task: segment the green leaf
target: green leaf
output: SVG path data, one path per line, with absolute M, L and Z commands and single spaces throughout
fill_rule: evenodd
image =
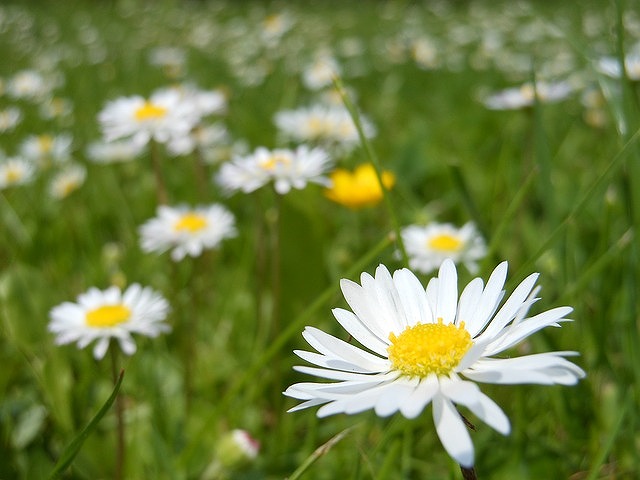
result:
M 124 370 L 121 370 L 117 381 L 111 394 L 105 403 L 87 425 L 71 443 L 66 448 L 60 457 L 49 477 L 50 480 L 58 478 L 70 465 L 85 441 L 114 402 L 120 389 L 124 374 Z

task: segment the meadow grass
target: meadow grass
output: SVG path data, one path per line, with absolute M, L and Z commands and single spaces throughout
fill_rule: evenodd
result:
M 257 458 L 225 473 L 228 478 L 460 479 L 459 468 L 442 449 L 428 411 L 410 422 L 398 414 L 384 420 L 372 412 L 318 419 L 313 410 L 285 413 L 295 403 L 281 394 L 286 387 L 303 379 L 291 366 L 302 363 L 291 351 L 306 347 L 300 333 L 309 324 L 347 340 L 329 310 L 346 305 L 338 289 L 341 277 L 355 280 L 381 263 L 392 269 L 404 266 L 393 240 L 394 224 L 474 221 L 489 245 L 479 273 L 484 279 L 502 259 L 510 263 L 508 290 L 533 271 L 541 272 L 541 309 L 570 304 L 575 322 L 537 333 L 513 353 L 576 350 L 587 377 L 574 387 L 526 385 L 481 387 L 503 408 L 513 426 L 506 438 L 480 423 L 473 434 L 478 479 L 631 478 L 638 477 L 640 366 L 638 301 L 640 244 L 635 230 L 640 214 L 640 85 L 595 71 L 593 61 L 606 54 L 621 58 L 640 43 L 640 10 L 630 2 L 586 2 L 558 5 L 546 2 L 140 2 L 11 2 L 0 5 L 0 110 L 18 105 L 24 118 L 13 128 L 0 132 L 0 149 L 8 156 L 18 155 L 21 142 L 29 135 L 70 133 L 73 137 L 73 159 L 87 167 L 86 183 L 66 198 L 52 200 L 47 190 L 52 171 L 42 171 L 32 184 L 0 190 L 0 392 L 0 479 L 48 479 L 64 451 L 103 406 L 114 388 L 109 360 L 95 361 L 88 349 L 57 345 L 47 329 L 49 309 L 89 289 L 140 282 L 161 291 L 170 302 L 172 333 L 152 340 L 137 336 L 138 352 L 117 362 L 125 372 L 120 389 L 126 429 L 124 479 L 199 479 L 220 451 L 220 439 L 234 428 L 245 429 L 262 444 Z M 229 111 L 221 118 L 233 139 L 245 141 L 250 148 L 284 146 L 272 119 L 276 112 L 312 103 L 318 94 L 303 86 L 300 74 L 318 50 L 329 50 L 344 68 L 340 79 L 357 109 L 375 124 L 376 136 L 337 162 L 346 168 L 369 160 L 372 151 L 381 167 L 395 172 L 397 182 L 386 202 L 355 212 L 328 201 L 317 184 L 280 197 L 268 189 L 226 197 L 211 180 L 219 165 L 205 164 L 207 189 L 195 188 L 202 175 L 191 156 L 173 157 L 159 149 L 170 204 L 223 202 L 236 216 L 238 236 L 199 257 L 172 263 L 168 255 L 142 253 L 136 229 L 156 212 L 157 189 L 148 152 L 130 163 L 102 165 L 88 161 L 86 147 L 101 136 L 97 116 L 107 101 L 183 82 L 226 91 Z M 93 479 L 114 477 L 117 418 L 112 410 L 93 426 L 62 478 Z M 479 99 L 493 91 L 546 77 L 568 79 L 575 89 L 565 101 L 506 111 L 489 111 Z M 11 77 L 27 68 L 45 73 L 55 97 L 70 101 L 70 112 L 43 119 L 39 100 L 14 99 L 7 92 Z M 177 72 L 150 64 L 150 53 L 158 46 L 179 47 L 187 61 Z M 590 122 L 581 94 L 589 88 L 602 93 L 601 123 Z M 291 24 L 279 38 L 264 39 L 265 20 L 276 13 Z M 433 47 L 433 62 L 421 64 L 415 51 L 420 40 Z M 461 285 L 474 277 L 460 267 Z

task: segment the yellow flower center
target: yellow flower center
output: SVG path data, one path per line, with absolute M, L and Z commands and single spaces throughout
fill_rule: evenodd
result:
M 288 156 L 282 155 L 272 155 L 269 157 L 261 161 L 260 165 L 264 170 L 272 171 L 280 165 L 285 166 L 290 165 L 291 160 Z
M 124 322 L 128 321 L 131 315 L 131 310 L 127 307 L 121 304 L 115 305 L 106 305 L 90 311 L 86 315 L 85 321 L 88 326 L 96 328 L 112 327 Z
M 10 183 L 15 183 L 21 180 L 23 176 L 22 170 L 16 167 L 13 167 L 9 166 L 6 171 L 6 177 L 7 183 L 12 184 Z
M 167 112 L 167 108 L 156 105 L 146 100 L 145 103 L 135 111 L 134 116 L 137 121 L 145 121 L 150 120 L 159 119 L 165 116 Z
M 460 250 L 463 245 L 463 241 L 457 237 L 447 234 L 442 234 L 433 237 L 428 240 L 428 245 L 431 249 L 435 250 L 453 252 Z
M 51 152 L 53 148 L 53 137 L 49 135 L 40 135 L 37 140 L 38 147 L 41 153 L 46 154 Z
M 438 323 L 420 324 L 407 328 L 397 336 L 393 332 L 388 336 L 391 344 L 388 348 L 388 357 L 394 369 L 407 376 L 424 378 L 431 374 L 442 375 L 447 375 L 456 367 L 473 344 L 470 335 L 464 326 L 464 321 L 458 326 L 451 324 L 444 325 L 440 317 Z
M 187 231 L 192 233 L 204 229 L 207 225 L 207 219 L 203 216 L 196 213 L 192 212 L 184 215 L 174 224 L 174 229 L 177 231 Z

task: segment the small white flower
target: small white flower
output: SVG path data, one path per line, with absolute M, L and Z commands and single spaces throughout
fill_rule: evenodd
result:
M 359 144 L 360 140 L 356 127 L 347 109 L 343 106 L 317 104 L 310 107 L 305 107 L 294 110 L 286 110 L 278 112 L 275 117 L 275 124 L 285 137 L 296 142 L 303 142 L 316 143 L 329 148 L 336 146 L 345 151 L 349 151 Z M 365 136 L 369 139 L 375 135 L 375 129 L 370 121 L 365 117 L 361 115 L 361 122 Z
M 47 81 L 42 74 L 34 70 L 23 70 L 14 74 L 8 82 L 7 87 L 7 94 L 11 97 L 16 99 L 39 100 L 49 95 L 56 85 L 52 82 Z
M 486 256 L 486 246 L 484 240 L 477 232 L 473 223 L 468 223 L 459 229 L 451 224 L 432 223 L 425 226 L 412 225 L 402 229 L 401 234 L 409 260 L 409 267 L 422 273 L 430 273 L 439 267 L 445 258 L 451 258 L 456 264 L 463 263 L 471 273 L 476 273 L 478 268 L 476 262 Z
M 142 250 L 146 252 L 163 252 L 172 248 L 171 257 L 173 261 L 181 261 L 185 256 L 198 257 L 203 250 L 216 248 L 224 239 L 234 237 L 236 233 L 234 216 L 222 205 L 214 204 L 213 205 L 190 208 L 186 206 L 173 207 L 165 206 L 159 206 L 157 210 L 157 216 L 149 220 L 139 228 Z
M 336 60 L 330 55 L 326 53 L 322 53 L 317 56 L 313 62 L 304 69 L 303 74 L 303 82 L 306 87 L 312 90 L 318 90 L 332 84 L 334 77 L 340 77 L 340 68 Z
M 109 142 L 99 141 L 91 143 L 87 148 L 87 156 L 90 161 L 101 164 L 122 163 L 131 161 L 138 157 L 144 149 L 144 146 L 137 145 L 129 139 Z
M 12 130 L 19 124 L 23 117 L 22 112 L 19 108 L 15 107 L 9 107 L 3 110 L 0 110 L 0 133 L 6 132 Z
M 547 103 L 556 102 L 567 98 L 574 88 L 567 82 L 557 82 L 551 83 L 540 81 L 535 84 L 535 88 L 531 83 L 526 83 L 519 87 L 506 89 L 491 95 L 484 99 L 483 103 L 488 108 L 494 110 L 509 110 L 525 108 L 534 105 L 536 98 L 542 103 Z
M 191 153 L 196 149 L 207 158 L 207 151 L 229 146 L 230 140 L 229 133 L 225 127 L 217 124 L 205 126 L 197 126 L 187 135 L 172 139 L 167 145 L 167 150 L 173 155 L 186 155 Z
M 86 176 L 86 168 L 79 164 L 71 164 L 55 175 L 51 181 L 49 187 L 49 191 L 52 197 L 56 199 L 61 199 L 65 198 L 80 187 L 84 183 Z
M 164 322 L 170 308 L 168 303 L 164 297 L 149 287 L 143 287 L 138 284 L 132 284 L 123 293 L 118 287 L 112 286 L 103 291 L 93 287 L 77 297 L 76 303 L 65 302 L 53 308 L 50 313 L 49 331 L 56 335 L 56 344 L 61 345 L 76 342 L 79 348 L 84 348 L 92 342 L 97 341 L 93 349 L 93 355 L 98 360 L 103 358 L 108 348 L 111 339 L 117 340 L 124 353 L 131 356 L 137 349 L 131 334 L 135 333 L 151 337 L 155 337 L 170 330 L 170 326 Z
M 305 382 L 290 386 L 284 394 L 304 402 L 289 411 L 323 405 L 316 414 L 320 417 L 341 413 L 353 414 L 372 409 L 383 418 L 399 411 L 405 418 L 416 418 L 430 402 L 436 431 L 446 451 L 462 466 L 469 467 L 474 464 L 474 448 L 466 427 L 454 404 L 465 406 L 477 417 L 502 434 L 509 434 L 509 420 L 498 405 L 480 390 L 476 382 L 500 384 L 519 384 L 523 383 L 572 385 L 585 376 L 584 370 L 563 358 L 577 353 L 565 351 L 499 358 L 495 356 L 521 342 L 535 332 L 549 326 L 558 326 L 573 309 L 569 307 L 559 307 L 528 317 L 528 310 L 537 300 L 538 287 L 534 288 L 538 274 L 527 276 L 502 305 L 508 263 L 504 262 L 494 270 L 485 286 L 481 278 L 473 279 L 458 296 L 457 273 L 452 260 L 444 260 L 437 276 L 430 281 L 425 289 L 410 270 L 397 270 L 392 276 L 384 266 L 379 266 L 374 277 L 363 272 L 360 285 L 344 278 L 341 282 L 342 293 L 353 312 L 339 308 L 332 310 L 335 318 L 350 336 L 369 350 L 364 350 L 315 328 L 307 326 L 302 335 L 317 352 L 295 351 L 296 355 L 317 367 L 297 366 L 296 371 L 335 381 L 320 383 Z
M 331 160 L 326 152 L 319 148 L 310 148 L 305 145 L 300 145 L 296 150 L 282 149 L 269 150 L 263 147 L 257 148 L 253 154 L 235 159 L 222 165 L 216 181 L 229 193 L 239 190 L 248 193 L 258 189 L 272 181 L 277 194 L 287 194 L 292 188 L 303 189 L 310 182 L 326 186 L 330 186 L 330 182 L 324 174 L 331 166 Z
M 125 97 L 110 101 L 99 114 L 99 120 L 106 141 L 110 141 L 118 139 L 130 139 L 138 146 L 142 147 L 152 140 L 162 143 L 167 143 L 173 138 L 188 134 L 193 127 L 199 120 L 199 115 L 193 106 L 192 102 L 185 102 L 179 91 L 175 89 L 169 89 L 156 92 L 148 99 L 138 96 Z
M 33 180 L 36 172 L 36 168 L 32 162 L 25 159 L 13 157 L 0 159 L 0 190 L 13 186 L 26 184 Z
M 73 140 L 71 135 L 67 134 L 54 135 L 48 134 L 32 135 L 26 138 L 20 145 L 20 152 L 25 158 L 42 165 L 48 165 L 52 162 L 56 163 L 65 162 L 71 158 L 72 144 Z
M 607 76 L 614 78 L 620 78 L 622 75 L 622 69 L 618 58 L 607 56 L 607 57 L 600 58 L 596 64 L 596 69 Z M 624 61 L 624 65 L 627 76 L 630 80 L 636 81 L 640 80 L 640 53 L 633 53 L 625 56 Z

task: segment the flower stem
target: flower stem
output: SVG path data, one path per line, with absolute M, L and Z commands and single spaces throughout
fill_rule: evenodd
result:
M 401 234 L 400 225 L 389 195 L 387 189 L 384 184 L 382 176 L 383 172 L 379 161 L 369 141 L 365 136 L 359 114 L 347 94 L 339 77 L 334 77 L 334 83 L 353 121 L 366 154 L 374 168 L 379 185 L 383 195 L 383 200 L 390 216 L 395 237 L 395 242 L 403 260 L 404 265 L 408 266 L 408 257 Z
M 477 475 L 474 467 L 467 468 L 467 467 L 460 466 L 460 467 L 462 474 L 464 480 L 477 480 Z
M 123 471 L 125 459 L 125 436 L 124 413 L 124 405 L 122 396 L 119 392 L 115 400 L 117 429 L 116 446 L 116 453 L 114 475 L 114 480 L 123 480 Z M 118 351 L 115 345 L 111 345 L 110 349 L 111 363 L 111 367 L 114 385 L 118 383 L 120 375 L 118 369 Z

